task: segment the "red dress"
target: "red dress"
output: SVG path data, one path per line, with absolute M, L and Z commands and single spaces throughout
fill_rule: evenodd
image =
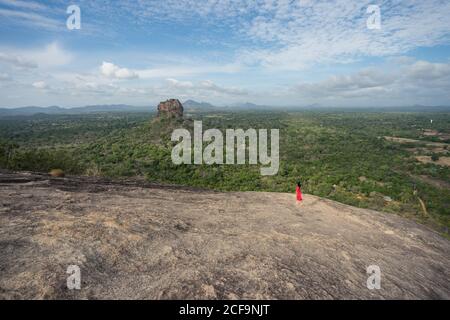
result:
M 302 201 L 302 195 L 301 188 L 298 186 L 296 187 L 297 201 Z

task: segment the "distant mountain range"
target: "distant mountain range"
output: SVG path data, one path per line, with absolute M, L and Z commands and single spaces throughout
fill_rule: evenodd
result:
M 216 111 L 221 110 L 219 111 L 239 109 L 244 110 L 255 110 L 270 109 L 274 109 L 274 106 L 268 106 L 258 105 L 248 102 L 244 103 L 240 103 L 224 106 L 216 106 L 210 103 L 206 102 L 199 102 L 192 100 L 188 100 L 183 103 L 183 107 L 188 111 Z
M 190 110 L 205 110 L 214 109 L 217 108 L 213 105 L 209 103 L 205 102 L 199 102 L 192 100 L 188 100 L 183 103 L 182 102 L 183 107 L 189 111 Z
M 13 116 L 29 116 L 38 114 L 59 115 L 82 114 L 96 113 L 113 112 L 152 112 L 156 111 L 156 106 L 134 106 L 122 104 L 118 104 L 116 105 L 92 105 L 80 107 L 64 108 L 57 106 L 41 107 L 35 106 L 31 106 L 15 108 L 0 108 L 0 117 Z M 192 100 L 188 100 L 183 103 L 183 105 L 186 111 L 210 111 L 215 109 L 216 107 L 209 103 L 205 102 L 199 102 Z
M 118 104 L 116 105 L 91 105 L 82 107 L 64 108 L 57 106 L 41 107 L 31 106 L 16 108 L 0 108 L 0 117 L 13 116 L 29 116 L 38 114 L 59 115 L 82 114 L 112 112 L 153 112 L 156 110 L 156 106 L 149 106 L 147 107 Z M 202 112 L 224 110 L 237 109 L 250 110 L 268 108 L 268 107 L 259 106 L 249 103 L 234 105 L 227 107 L 218 107 L 206 102 L 199 102 L 192 100 L 188 100 L 183 103 L 183 106 L 187 112 Z
M 183 107 L 189 111 L 212 111 L 217 110 L 215 111 L 233 110 L 237 109 L 242 110 L 261 110 L 274 109 L 278 108 L 274 106 L 263 105 L 259 105 L 252 103 L 248 102 L 242 103 L 237 103 L 229 105 L 223 106 L 216 106 L 210 103 L 206 102 L 199 102 L 192 100 L 188 100 L 183 103 Z
M 192 112 L 229 111 L 240 111 L 275 110 L 284 111 L 307 110 L 334 111 L 354 111 L 377 112 L 449 112 L 450 106 L 424 106 L 420 105 L 396 107 L 346 107 L 327 107 L 317 104 L 313 104 L 304 106 L 278 107 L 266 105 L 259 105 L 248 102 L 219 107 L 207 102 L 199 102 L 192 100 L 188 100 L 183 103 L 186 112 Z M 32 106 L 16 108 L 0 108 L 0 117 L 15 116 L 29 116 L 38 114 L 59 115 L 82 114 L 112 112 L 152 112 L 156 111 L 156 106 L 134 106 L 122 104 L 116 104 L 114 105 L 91 105 L 82 107 L 64 108 L 57 106 L 42 107 Z
M 267 109 L 271 109 L 275 108 L 272 106 L 262 105 L 258 105 L 253 103 L 247 102 L 243 103 L 237 103 L 230 106 L 227 108 L 231 108 L 233 109 L 238 108 L 248 110 L 259 110 Z
M 155 107 L 144 107 L 125 105 L 119 104 L 121 105 L 94 105 L 81 107 L 67 108 L 63 108 L 58 106 L 42 107 L 30 106 L 26 107 L 14 108 L 0 108 L 0 116 L 28 116 L 38 114 L 50 114 L 54 115 L 73 114 L 101 113 L 104 112 L 150 112 L 155 110 Z

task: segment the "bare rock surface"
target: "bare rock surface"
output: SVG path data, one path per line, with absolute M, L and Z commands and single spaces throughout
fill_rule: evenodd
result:
M 184 110 L 182 105 L 180 101 L 177 99 L 169 99 L 169 100 L 159 103 L 158 108 L 157 106 L 158 113 L 158 117 L 169 117 L 182 118 Z
M 135 181 L 112 182 L 107 180 L 82 177 L 53 178 L 45 175 L 0 173 L 0 298 L 7 299 L 284 299 L 377 299 L 450 298 L 450 242 L 428 228 L 397 216 L 353 207 L 308 195 L 301 205 L 296 203 L 294 194 L 247 192 L 224 193 L 186 188 L 154 185 Z M 367 277 L 366 268 L 377 264 L 381 270 L 381 290 L 369 290 L 366 285 Z M 67 290 L 68 265 L 78 265 L 81 270 L 81 290 Z

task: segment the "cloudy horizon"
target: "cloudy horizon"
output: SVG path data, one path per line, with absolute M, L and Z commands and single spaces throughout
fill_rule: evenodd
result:
M 2 35 L 0 42 L 0 107 L 43 106 L 57 105 L 63 107 L 106 104 L 153 105 L 168 98 L 189 99 L 221 106 L 249 102 L 261 105 L 288 106 L 303 106 L 317 104 L 325 106 L 347 107 L 428 105 L 437 106 L 450 105 L 450 2 L 441 0 L 409 1 L 407 6 L 403 1 L 351 1 L 269 0 L 249 1 L 227 0 L 105 1 L 42 1 L 0 0 L 0 27 Z M 81 13 L 81 29 L 69 30 L 66 25 L 68 5 L 78 5 Z M 381 29 L 369 29 L 366 22 L 372 14 L 368 9 L 371 4 L 380 7 Z

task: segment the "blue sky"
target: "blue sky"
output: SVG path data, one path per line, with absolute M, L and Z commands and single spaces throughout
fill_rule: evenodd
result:
M 14 107 L 32 105 L 57 105 L 68 107 L 92 104 L 114 104 L 153 105 L 167 98 L 191 99 L 225 105 L 249 102 L 260 104 L 286 106 L 320 104 L 326 106 L 353 106 L 450 105 L 450 0 L 409 1 L 319 0 L 222 0 L 98 1 L 36 1 L 0 0 L 0 107 Z M 77 4 L 81 12 L 81 30 L 69 30 L 66 26 L 67 6 Z M 369 5 L 378 5 L 381 13 L 381 29 L 368 29 L 367 24 Z

